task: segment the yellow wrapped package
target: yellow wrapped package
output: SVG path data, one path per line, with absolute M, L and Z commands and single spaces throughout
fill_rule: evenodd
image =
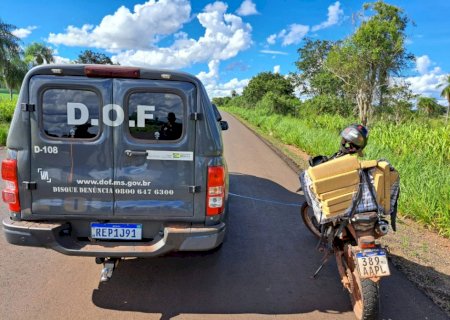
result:
M 385 213 L 390 213 L 391 197 L 391 190 L 392 186 L 398 179 L 398 173 L 394 170 L 392 172 L 389 163 L 385 161 L 369 160 L 358 160 L 357 156 L 347 155 L 309 168 L 307 172 L 311 180 L 311 186 L 314 193 L 320 204 L 321 209 L 325 219 L 328 219 L 344 215 L 345 213 L 352 204 L 352 202 L 358 191 L 360 183 L 360 170 L 369 170 L 371 176 L 378 205 L 383 208 Z

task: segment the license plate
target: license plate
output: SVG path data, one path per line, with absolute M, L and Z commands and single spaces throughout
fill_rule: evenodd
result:
M 382 249 L 375 249 L 371 250 L 365 250 L 357 253 L 356 257 L 358 268 L 361 278 L 389 276 L 390 274 L 386 252 Z
M 91 223 L 91 237 L 95 239 L 121 240 L 142 240 L 142 224 L 130 224 L 96 223 Z

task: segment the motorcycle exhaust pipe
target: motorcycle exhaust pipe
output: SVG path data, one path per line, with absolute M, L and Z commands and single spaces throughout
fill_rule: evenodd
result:
M 378 222 L 375 227 L 375 231 L 378 235 L 383 236 L 387 235 L 389 231 L 389 225 L 387 221 L 383 220 L 382 220 Z

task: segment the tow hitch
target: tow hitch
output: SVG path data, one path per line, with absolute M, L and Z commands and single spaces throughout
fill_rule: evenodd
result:
M 97 264 L 102 264 L 103 262 L 103 268 L 100 275 L 100 282 L 105 282 L 109 280 L 112 276 L 114 270 L 118 265 L 118 264 L 121 259 L 119 258 L 96 258 L 95 260 Z

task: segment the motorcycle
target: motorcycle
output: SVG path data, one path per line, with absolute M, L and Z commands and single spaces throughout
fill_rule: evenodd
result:
M 330 219 L 322 219 L 321 206 L 316 203 L 306 176 L 305 171 L 300 177 L 301 184 L 306 200 L 301 208 L 301 217 L 308 230 L 319 239 L 318 249 L 325 253 L 321 264 L 313 277 L 315 278 L 330 257 L 334 256 L 343 287 L 348 291 L 355 315 L 359 319 L 378 319 L 380 307 L 379 302 L 379 288 L 381 278 L 389 276 L 390 272 L 387 256 L 388 250 L 380 244 L 379 239 L 387 234 L 389 230 L 389 224 L 386 218 L 386 214 L 378 203 L 373 185 L 373 178 L 369 169 L 359 169 L 359 175 L 360 181 L 358 189 L 352 199 L 352 204 L 345 215 Z M 314 167 L 345 155 L 345 153 L 339 152 L 330 157 L 320 156 L 310 159 L 310 167 Z M 390 211 L 392 228 L 395 232 L 396 205 L 399 192 L 398 180 L 393 188 L 393 207 Z M 367 202 L 372 202 L 372 208 L 366 211 L 364 207 Z

